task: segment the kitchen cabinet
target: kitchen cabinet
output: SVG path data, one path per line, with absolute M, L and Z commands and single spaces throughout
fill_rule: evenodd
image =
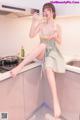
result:
M 0 82 L 0 112 L 4 113 L 4 112 L 8 113 L 8 119 L 11 120 L 24 120 L 31 115 L 31 113 L 43 103 L 43 87 L 42 87 L 43 85 L 41 81 L 42 81 L 40 77 L 41 70 L 41 66 L 40 65 L 38 66 L 27 70 L 22 72 L 15 77 L 17 78 L 8 78 Z M 3 74 L 5 74 L 4 72 Z
M 23 90 L 23 75 L 22 74 L 18 75 L 15 79 L 11 78 L 10 78 L 0 82 L 0 112 L 4 113 L 4 112 L 8 113 L 8 120 L 24 120 L 24 105 Z

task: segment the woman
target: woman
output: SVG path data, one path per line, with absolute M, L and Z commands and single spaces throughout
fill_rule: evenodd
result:
M 34 59 L 36 58 L 42 60 L 44 59 L 44 65 L 46 73 L 51 89 L 53 97 L 54 109 L 54 116 L 55 120 L 63 120 L 59 118 L 62 116 L 61 115 L 61 110 L 57 94 L 57 92 L 55 80 L 55 72 L 64 73 L 65 71 L 65 65 L 64 60 L 58 46 L 57 45 L 57 44 L 61 44 L 61 33 L 60 26 L 55 23 L 56 12 L 55 9 L 54 5 L 50 3 L 46 3 L 46 5 L 45 3 L 42 10 L 43 12 L 43 18 L 44 19 L 40 20 L 37 14 L 34 14 L 31 27 L 30 32 L 30 37 L 32 38 L 38 33 L 39 33 L 40 39 L 40 44 L 28 55 L 27 56 L 18 66 L 11 71 L 12 76 L 17 76 L 15 75 L 19 73 L 18 72 L 22 69 L 24 65 L 29 63 L 30 62 Z M 53 118 L 49 119 L 52 120 L 52 119 Z

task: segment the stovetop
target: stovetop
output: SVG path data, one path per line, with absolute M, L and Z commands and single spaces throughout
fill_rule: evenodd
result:
M 12 65 L 10 66 L 0 66 L 0 73 L 5 73 L 3 72 L 9 71 L 18 65 Z
M 20 60 L 14 64 L 10 64 L 12 63 L 5 65 L 0 65 L 0 73 L 3 73 L 9 71 L 14 68 L 19 64 L 21 64 L 19 63 L 23 61 L 21 60 Z M 31 61 L 31 62 L 26 65 L 28 65 L 34 63 L 35 63 L 35 61 Z
M 7 57 L 0 58 L 0 73 L 5 73 L 3 72 L 9 71 L 15 67 L 21 62 L 19 58 L 16 56 L 5 56 Z

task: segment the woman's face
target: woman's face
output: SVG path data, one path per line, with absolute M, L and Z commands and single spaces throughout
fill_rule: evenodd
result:
M 48 9 L 50 8 L 45 8 L 43 12 L 43 16 L 47 18 L 48 19 L 53 18 L 53 14 L 52 10 Z

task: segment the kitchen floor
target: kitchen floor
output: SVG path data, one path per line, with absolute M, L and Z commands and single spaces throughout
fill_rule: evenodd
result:
M 45 105 L 41 106 L 38 110 L 36 110 L 32 116 L 33 117 L 31 117 L 25 120 L 52 120 L 52 113 L 50 109 L 49 109 L 47 105 Z M 80 114 L 78 113 L 64 113 L 63 115 L 66 119 L 64 120 L 80 120 Z M 63 120 L 63 119 L 62 118 L 62 120 Z

